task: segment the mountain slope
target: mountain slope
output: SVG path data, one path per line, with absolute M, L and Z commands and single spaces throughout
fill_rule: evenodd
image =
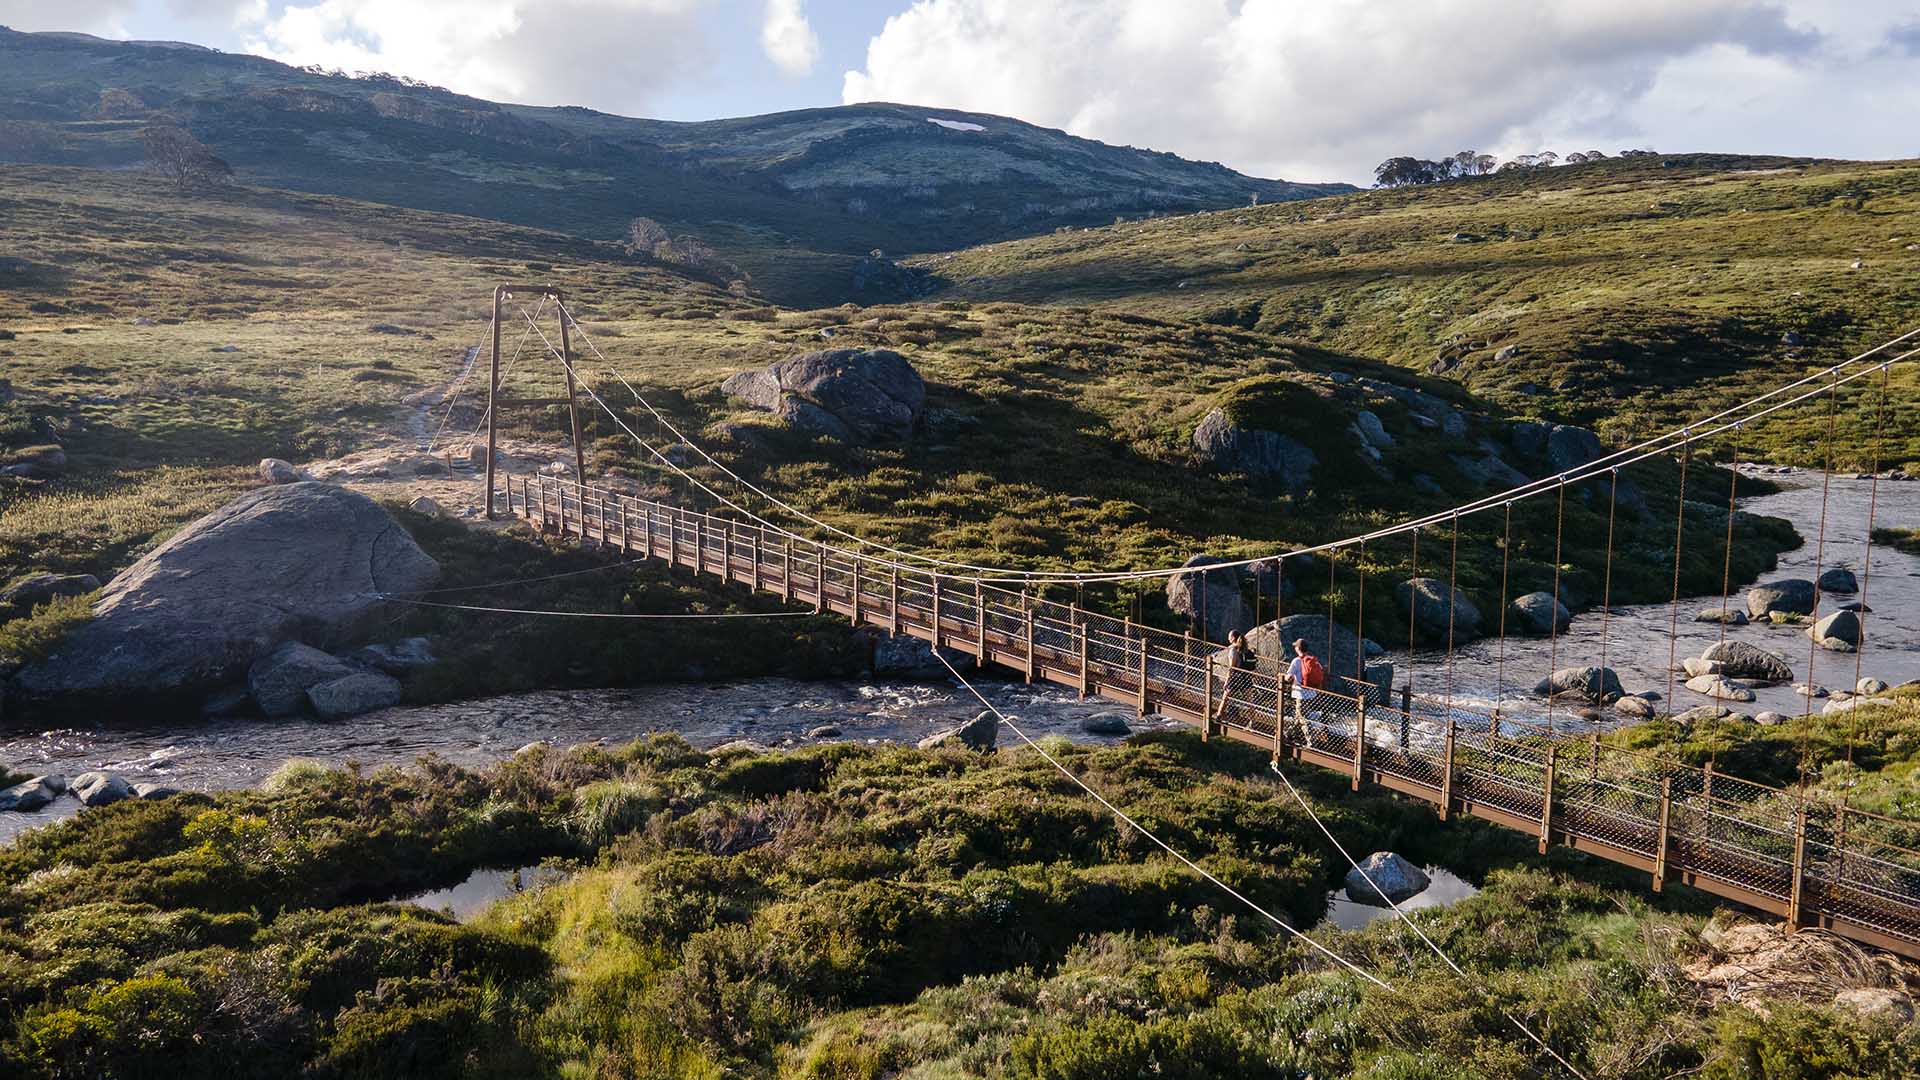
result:
M 1555 415 L 1625 432 L 1678 422 L 1920 325 L 1920 162 L 1861 163 L 1692 155 L 1623 160 L 1300 203 L 1201 214 L 1004 243 L 921 260 L 949 284 L 946 297 L 1121 309 L 1256 329 L 1442 374 L 1516 411 Z M 1920 395 L 1909 392 L 1892 401 L 1890 460 L 1920 460 Z M 1780 436 L 1779 453 L 1807 459 L 1813 444 Z
M 1302 185 L 1246 177 L 1214 164 L 1102 144 L 999 117 L 890 105 L 843 107 L 689 124 L 632 119 L 581 109 L 499 105 L 398 79 L 333 77 L 258 58 L 209 51 L 0 30 L 0 161 L 119 167 L 141 160 L 140 129 L 154 118 L 177 118 L 236 167 L 242 181 L 494 218 L 605 239 L 620 237 L 633 216 L 649 216 L 707 239 L 747 266 L 763 289 L 788 301 L 825 303 L 849 298 L 853 260 L 876 248 L 892 253 L 938 250 L 1112 219 L 1304 197 L 1348 189 L 1346 185 Z

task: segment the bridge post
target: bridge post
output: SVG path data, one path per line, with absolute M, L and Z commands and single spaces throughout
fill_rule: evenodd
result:
M 1364 693 L 1357 698 L 1354 743 L 1353 770 L 1351 788 L 1357 792 L 1361 787 L 1367 741 L 1367 720 L 1366 697 Z
M 792 567 L 792 538 L 783 538 L 781 545 L 782 565 L 782 587 L 783 599 L 788 602 L 793 601 L 794 591 Z
M 622 553 L 626 554 L 631 552 L 631 524 L 628 504 L 626 498 L 619 498 L 620 542 Z
M 897 566 L 892 566 L 890 570 L 889 595 L 889 627 L 891 635 L 898 636 L 900 629 L 900 607 L 899 570 Z
M 1455 775 L 1455 755 L 1458 724 L 1453 718 L 1449 717 L 1444 738 L 1443 758 L 1439 806 L 1439 816 L 1442 821 L 1448 820 L 1451 813 Z
M 650 499 L 642 503 L 643 514 L 642 529 L 642 550 L 646 558 L 651 559 L 653 555 L 653 536 L 652 523 L 654 504 Z
M 1023 615 L 1026 661 L 1026 682 L 1030 685 L 1034 678 L 1036 662 L 1034 651 L 1034 614 L 1030 595 L 1023 589 L 1022 596 L 1022 611 Z
M 723 559 L 722 574 L 723 580 L 730 583 L 733 579 L 732 564 L 735 522 L 728 520 L 725 524 L 725 530 L 722 536 L 722 547 Z
M 978 647 L 978 660 L 983 665 L 987 662 L 986 613 L 984 591 L 982 584 L 976 580 L 975 587 L 976 630 L 976 643 Z
M 1275 687 L 1276 697 L 1273 718 L 1275 728 L 1273 746 L 1273 755 L 1276 762 L 1282 759 L 1285 753 L 1285 740 L 1284 731 L 1286 720 L 1286 711 L 1285 704 L 1289 695 L 1289 679 L 1285 673 L 1278 673 L 1275 679 Z
M 1135 640 L 1138 644 L 1139 656 L 1137 676 L 1138 696 L 1138 704 L 1137 708 L 1139 717 L 1144 718 L 1148 710 L 1148 642 L 1144 633 Z
M 1807 813 L 1804 801 L 1796 813 L 1794 829 L 1794 844 L 1791 868 L 1791 883 L 1785 922 L 1787 933 L 1794 933 L 1802 926 L 1803 918 Z
M 935 572 L 930 574 L 932 586 L 931 611 L 932 633 L 932 644 L 935 649 L 939 649 L 941 642 L 941 583 L 939 574 Z
M 1088 633 L 1084 615 L 1076 605 L 1069 606 L 1078 639 L 1079 698 L 1085 701 L 1089 688 L 1089 650 Z
M 677 507 L 671 507 L 665 518 L 665 524 L 669 531 L 669 544 L 668 561 L 670 570 L 676 568 L 678 563 L 678 547 L 683 515 L 683 511 Z
M 764 541 L 764 526 L 756 526 L 751 545 L 752 575 L 752 588 L 756 593 L 762 589 L 762 564 Z
M 1557 747 L 1549 746 L 1547 750 L 1547 756 L 1544 771 L 1543 798 L 1538 849 L 1540 853 L 1545 854 L 1550 844 L 1551 823 L 1553 810 L 1554 788 L 1557 764 Z
M 828 611 L 826 588 L 826 550 L 823 544 L 816 542 L 816 611 Z
M 1667 866 L 1670 841 L 1670 819 L 1672 784 L 1671 777 L 1662 777 L 1661 791 L 1651 888 L 1656 892 L 1662 891 L 1667 877 Z
M 853 626 L 857 628 L 861 625 L 862 573 L 863 559 L 856 553 L 853 558 L 851 593 L 851 621 Z
M 704 547 L 706 536 L 706 514 L 697 514 L 694 520 L 694 572 L 696 579 L 705 569 Z
M 1200 672 L 1203 687 L 1203 713 L 1201 731 L 1203 742 L 1210 741 L 1213 734 L 1214 722 L 1214 702 L 1211 658 L 1202 653 Z M 1192 639 L 1189 635 L 1183 667 L 1192 663 L 1191 647 Z
M 501 335 L 501 309 L 506 287 L 495 286 L 492 303 L 491 353 L 486 413 L 488 429 L 486 455 L 484 466 L 485 502 L 485 515 L 488 520 L 497 520 L 493 496 L 496 476 L 497 428 L 498 409 L 494 405 L 499 390 Z
M 559 532 L 563 535 L 567 534 L 566 495 L 566 487 L 556 482 L 556 496 L 558 504 L 558 524 Z
M 560 336 L 560 347 L 566 374 L 566 379 L 570 424 L 576 469 L 576 480 L 585 485 L 584 452 L 577 400 L 576 378 L 573 366 L 570 339 L 570 315 L 566 308 L 558 302 L 560 297 L 558 292 L 553 292 L 556 302 Z M 584 505 L 582 511 L 582 537 L 585 537 Z

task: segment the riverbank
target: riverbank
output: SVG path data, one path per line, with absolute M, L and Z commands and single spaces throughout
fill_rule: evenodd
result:
M 1296 1076 L 1519 1075 L 1549 1066 L 1505 1016 L 1519 1016 L 1586 1075 L 1742 1077 L 1821 1047 L 1823 1067 L 1849 1075 L 1899 1075 L 1920 1065 L 1893 1015 L 1910 1008 L 1908 968 L 1869 962 L 1812 980 L 1791 998 L 1721 992 L 1685 973 L 1720 956 L 1702 899 L 1682 888 L 1657 896 L 1570 851 L 1539 860 L 1524 838 L 1309 775 L 1301 781 L 1328 826 L 1354 851 L 1389 849 L 1463 871 L 1482 891 L 1415 918 L 1473 977 L 1459 981 L 1399 924 L 1318 932 L 1327 949 L 1392 986 L 1375 986 L 1276 928 L 1125 831 L 1036 755 L 843 744 L 787 752 L 701 751 L 671 735 L 611 748 L 531 749 L 481 771 L 427 762 L 401 770 L 284 769 L 260 789 L 100 807 L 0 850 L 0 1010 L 8 1015 L 0 1068 L 27 1078 L 119 1074 L 159 1059 L 185 1075 L 366 1077 L 873 1076 L 906 1072 L 997 1077 Z M 1174 732 L 1107 747 L 1052 745 L 1066 766 L 1251 899 L 1298 926 L 1314 924 L 1346 866 L 1249 749 Z M 507 900 L 468 924 L 380 901 L 458 882 L 478 866 L 520 866 L 548 858 L 573 872 Z

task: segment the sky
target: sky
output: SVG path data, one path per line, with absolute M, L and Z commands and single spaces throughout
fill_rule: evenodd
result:
M 491 99 L 546 105 L 575 104 L 627 115 L 693 120 L 867 101 L 891 101 L 1008 115 L 1111 143 L 1164 150 L 1273 178 L 1369 182 L 1375 163 L 1394 155 L 1436 157 L 1466 148 L 1499 155 L 1635 148 L 1876 158 L 1920 157 L 1920 0 L 838 0 L 0 0 L 0 23 L 20 30 L 71 29 L 108 37 L 172 39 L 345 71 L 386 71 Z

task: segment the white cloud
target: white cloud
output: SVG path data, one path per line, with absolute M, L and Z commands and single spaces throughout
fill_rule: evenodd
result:
M 1915 80 L 1897 64 L 1912 10 L 1899 0 L 1687 0 L 1436 0 L 1419 4 L 1362 0 L 919 0 L 870 39 L 864 69 L 845 74 L 843 101 L 895 101 L 1007 114 L 1110 142 L 1149 145 L 1259 173 L 1302 179 L 1370 177 L 1372 164 L 1395 154 L 1434 156 L 1465 147 L 1501 154 L 1654 145 L 1667 150 L 1710 149 L 1893 156 L 1913 153 L 1885 117 L 1911 114 Z
M 531 104 L 590 104 L 600 109 L 638 112 L 680 76 L 698 66 L 707 49 L 696 20 L 694 0 L 352 0 L 321 0 L 256 11 L 243 29 L 245 51 L 300 65 L 402 74 L 475 96 Z
M 789 75 L 800 76 L 810 73 L 819 59 L 821 48 L 819 38 L 808 21 L 800 0 L 766 0 L 760 39 L 763 52 L 776 66 Z

